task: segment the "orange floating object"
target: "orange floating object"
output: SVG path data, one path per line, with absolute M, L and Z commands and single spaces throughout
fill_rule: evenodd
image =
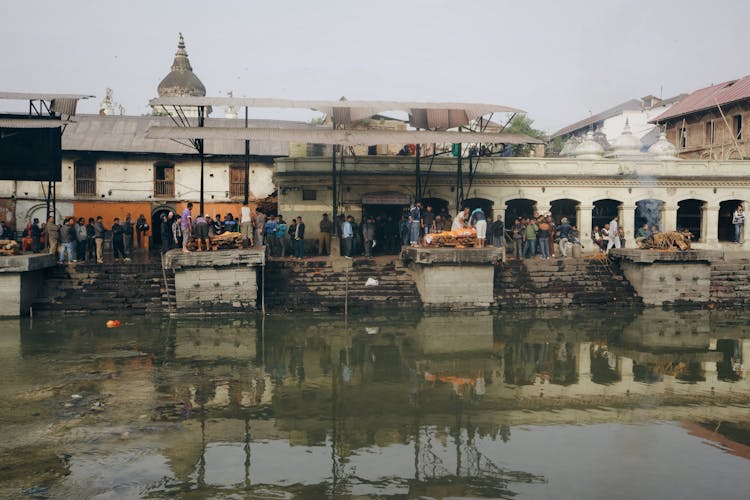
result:
M 116 328 L 121 326 L 121 324 L 120 320 L 108 320 L 106 323 L 106 327 L 109 328 Z

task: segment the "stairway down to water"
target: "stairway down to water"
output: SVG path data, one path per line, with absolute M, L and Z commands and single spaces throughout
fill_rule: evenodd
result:
M 101 265 L 84 263 L 69 265 L 60 265 L 46 270 L 43 294 L 33 304 L 33 312 L 44 311 L 57 312 L 69 314 L 103 313 L 138 314 L 167 311 L 162 297 L 166 295 L 161 265 L 158 261 L 150 263 L 106 263 Z
M 630 306 L 642 304 L 642 300 L 618 270 L 611 268 L 607 260 L 595 258 L 591 259 L 568 259 L 558 258 L 548 260 L 534 259 L 522 261 L 511 260 L 497 265 L 495 269 L 495 293 L 496 305 L 502 309 L 539 308 L 597 305 L 611 305 Z
M 266 308 L 272 310 L 300 310 L 317 311 L 343 309 L 346 292 L 347 272 L 343 270 L 336 269 L 326 260 L 309 259 L 300 261 L 290 260 L 271 260 L 267 262 L 265 272 L 265 294 Z M 355 259 L 350 261 L 348 294 L 350 307 L 363 308 L 372 308 L 385 306 L 406 307 L 420 307 L 421 301 L 414 280 L 397 259 L 387 260 L 380 258 L 375 260 Z M 369 277 L 378 281 L 378 286 L 364 286 Z
M 733 259 L 724 261 L 713 261 L 711 267 L 710 302 L 726 307 L 747 307 L 750 303 L 750 259 Z

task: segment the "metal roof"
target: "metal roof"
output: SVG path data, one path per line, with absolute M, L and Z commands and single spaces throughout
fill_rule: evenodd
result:
M 11 100 L 41 100 L 48 101 L 56 99 L 83 99 L 94 98 L 94 95 L 70 94 L 48 93 L 32 93 L 10 92 L 0 92 L 0 99 Z
M 750 76 L 746 76 L 742 78 L 725 82 L 700 89 L 693 92 L 665 112 L 653 119 L 651 123 L 663 122 L 678 117 L 713 108 L 718 106 L 732 103 L 748 99 L 750 99 Z
M 377 114 L 390 111 L 401 111 L 409 114 L 411 124 L 416 127 L 430 129 L 446 129 L 468 124 L 472 120 L 493 113 L 524 113 L 523 110 L 501 105 L 477 103 L 374 101 L 358 101 L 296 100 L 265 98 L 205 97 L 183 96 L 185 97 L 161 97 L 150 100 L 151 106 L 228 106 L 258 108 L 287 108 L 310 109 L 322 112 L 331 117 L 335 124 L 347 124 L 371 117 Z
M 166 116 L 115 116 L 79 115 L 67 127 L 63 135 L 62 146 L 63 151 L 80 151 L 126 153 L 195 154 L 196 150 L 188 144 L 181 144 L 169 139 L 159 139 L 147 136 L 147 131 L 150 127 L 175 125 L 172 119 Z M 239 141 L 226 139 L 210 140 L 205 142 L 205 151 L 207 155 L 244 155 L 244 144 Z M 289 156 L 289 143 L 261 141 L 252 141 L 250 154 L 260 156 Z M 308 123 L 270 120 L 249 120 L 251 126 L 274 128 L 297 128 L 304 129 L 317 127 Z M 208 126 L 218 126 L 228 129 L 244 127 L 244 120 L 216 119 L 209 119 L 205 120 Z
M 212 141 L 217 140 L 242 140 L 263 141 L 288 143 L 292 142 L 318 144 L 336 144 L 352 146 L 359 145 L 430 143 L 493 143 L 516 144 L 542 144 L 543 141 L 521 134 L 488 134 L 469 132 L 403 131 L 373 129 L 367 130 L 315 129 L 285 129 L 261 127 L 245 128 L 233 128 L 211 127 L 210 125 L 203 128 L 166 126 L 152 126 L 147 133 L 147 137 L 157 139 L 189 139 L 200 138 Z

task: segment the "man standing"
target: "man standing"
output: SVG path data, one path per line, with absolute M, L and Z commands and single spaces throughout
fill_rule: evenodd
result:
M 42 233 L 38 218 L 34 218 L 31 227 L 32 249 L 32 253 L 39 253 L 41 249 L 41 235 Z
M 117 217 L 115 217 L 113 223 L 112 230 L 112 240 L 113 254 L 115 261 L 119 261 L 121 257 L 126 260 L 130 260 L 124 253 L 124 241 L 123 237 L 124 233 L 124 228 L 120 223 L 120 219 Z
M 517 260 L 524 260 L 524 247 L 524 239 L 525 227 L 523 221 L 521 217 L 517 217 L 513 226 L 512 230 L 513 248 L 514 258 Z
M 95 234 L 94 236 L 95 240 L 96 252 L 97 263 L 103 264 L 103 242 L 106 230 L 103 224 L 103 219 L 101 216 L 97 216 L 96 221 L 94 225 Z
M 619 234 L 619 216 L 615 216 L 612 220 L 609 225 L 609 242 L 607 246 L 607 254 L 613 247 L 618 249 L 621 248 L 621 244 Z
M 264 233 L 266 238 L 266 242 L 268 249 L 268 255 L 275 256 L 277 248 L 277 240 L 276 236 L 277 224 L 275 218 L 276 217 L 272 215 L 267 218 L 264 228 Z
M 208 215 L 207 213 L 205 216 L 199 213 L 195 221 L 195 230 L 197 245 L 197 249 L 200 253 L 202 250 L 202 243 L 205 242 L 206 246 L 206 251 L 211 251 L 209 236 Z
M 136 225 L 137 248 L 143 248 L 143 244 L 145 240 L 145 234 L 149 228 L 146 218 L 144 214 L 140 214 L 137 220 Z
M 419 239 L 421 226 L 422 214 L 422 206 L 419 202 L 412 206 L 409 212 L 410 241 L 410 245 L 414 247 L 419 247 Z
M 498 215 L 496 221 L 491 225 L 490 232 L 492 240 L 492 245 L 498 248 L 502 248 L 502 261 L 505 262 L 505 231 L 504 222 L 502 216 Z
M 294 237 L 295 251 L 295 256 L 299 259 L 304 259 L 304 241 L 305 225 L 302 220 L 302 216 L 298 216 L 295 231 Z
M 734 226 L 734 243 L 742 243 L 742 239 L 744 226 L 744 208 L 742 204 L 739 204 L 733 214 L 732 223 Z
M 558 233 L 560 237 L 559 244 L 561 253 L 564 258 L 567 257 L 567 248 L 569 240 L 570 233 L 572 229 L 567 218 L 563 217 L 561 220 L 561 225 L 557 229 Z
M 486 247 L 485 246 L 487 227 L 486 216 L 481 208 L 476 208 L 472 213 L 470 219 L 471 225 L 475 227 L 477 238 L 477 247 L 480 248 Z
M 170 250 L 172 239 L 172 222 L 173 214 L 171 211 L 167 214 L 161 214 L 160 236 L 161 242 L 161 251 L 163 255 Z
M 76 239 L 75 229 L 72 227 L 73 217 L 69 218 L 66 218 L 60 228 L 60 240 L 61 246 L 59 254 L 59 263 L 63 265 L 65 258 L 66 253 L 69 264 L 75 259 L 73 255 Z
M 133 249 L 133 235 L 134 231 L 131 214 L 127 212 L 123 227 L 124 247 L 125 251 L 125 255 L 128 259 L 132 257 Z
M 353 229 L 351 221 L 353 220 L 352 216 L 348 216 L 342 225 L 341 231 L 342 243 L 342 249 L 345 257 L 351 257 L 352 252 L 353 238 Z
M 525 237 L 524 249 L 523 254 L 525 258 L 535 257 L 536 253 L 537 235 L 538 227 L 534 219 L 528 220 L 525 229 L 524 237 Z
M 327 213 L 324 213 L 320 222 L 319 228 L 318 253 L 320 255 L 328 255 L 330 252 L 330 248 L 332 225 L 331 221 Z
M 96 258 L 95 233 L 95 219 L 90 217 L 86 226 L 87 238 L 87 245 L 86 260 L 90 261 L 94 261 Z
M 190 238 L 192 230 L 192 216 L 191 211 L 193 206 L 192 202 L 189 202 L 186 207 L 183 211 L 181 215 L 180 222 L 180 226 L 182 237 L 182 248 L 185 253 L 189 252 L 188 245 Z
M 87 239 L 88 241 L 87 230 L 84 217 L 80 217 L 77 222 L 75 226 L 76 242 L 76 261 L 85 261 L 86 257 Z
M 362 225 L 362 231 L 364 243 L 364 250 L 365 256 L 369 258 L 372 257 L 373 250 L 375 243 L 376 226 L 375 225 L 374 219 L 370 217 Z
M 266 217 L 264 213 L 260 209 L 256 209 L 255 221 L 255 239 L 254 246 L 261 246 L 264 244 L 264 240 L 263 240 Z
M 435 215 L 433 211 L 432 206 L 427 205 L 425 209 L 425 213 L 423 215 L 423 226 L 425 235 L 435 232 Z
M 60 237 L 60 226 L 56 224 L 54 216 L 49 216 L 46 223 L 45 228 L 45 238 L 47 242 L 49 249 L 49 253 L 55 255 L 57 254 L 57 250 L 58 244 Z
M 276 236 L 278 247 L 279 247 L 280 257 L 285 257 L 286 253 L 286 243 L 287 239 L 286 237 L 287 229 L 287 225 L 284 220 L 282 215 L 278 215 L 278 221 L 276 229 Z
M 243 246 L 253 246 L 252 225 L 252 217 L 251 210 L 247 203 L 243 203 L 243 205 L 241 208 L 240 225 L 241 233 L 243 240 Z M 219 223 L 221 222 L 219 219 Z

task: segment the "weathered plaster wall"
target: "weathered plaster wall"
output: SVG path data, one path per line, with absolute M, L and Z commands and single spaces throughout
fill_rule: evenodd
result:
M 693 263 L 681 262 L 657 262 L 650 264 L 626 262 L 620 263 L 624 275 L 643 300 L 645 305 L 661 305 L 667 303 L 691 302 L 695 304 L 708 303 L 710 298 L 711 268 L 709 262 L 697 262 Z

